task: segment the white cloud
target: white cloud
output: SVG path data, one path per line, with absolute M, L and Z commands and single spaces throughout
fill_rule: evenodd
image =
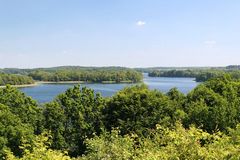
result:
M 137 21 L 136 25 L 139 26 L 143 26 L 147 23 L 144 21 L 140 21 L 142 20 L 138 21 Z

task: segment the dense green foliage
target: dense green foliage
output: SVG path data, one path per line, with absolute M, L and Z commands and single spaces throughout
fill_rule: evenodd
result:
M 10 111 L 9 107 L 0 104 L 0 159 L 2 159 L 4 155 L 5 155 L 4 150 L 10 150 L 14 151 L 14 154 L 19 156 L 23 152 L 20 147 L 22 144 L 22 138 L 24 137 L 27 141 L 31 142 L 31 141 L 34 137 L 33 130 L 33 126 L 30 125 L 25 123 L 22 123 L 21 119 L 16 115 L 15 115 Z
M 0 90 L 0 139 L 1 143 L 0 148 L 0 160 L 4 154 L 4 150 L 13 150 L 15 155 L 21 155 L 22 151 L 21 146 L 23 138 L 27 140 L 30 143 L 34 136 L 34 134 L 37 134 L 41 132 L 41 125 L 42 127 L 41 121 L 42 117 L 41 110 L 37 105 L 37 103 L 30 98 L 26 96 L 15 88 L 8 86 Z
M 136 82 L 140 82 L 142 79 L 142 74 L 133 70 L 115 70 L 117 71 L 109 70 L 93 70 L 89 71 L 81 70 L 65 70 L 51 71 L 53 72 L 47 71 L 38 70 L 30 73 L 29 74 L 34 80 L 45 81 L 51 81 L 55 82 L 62 81 L 80 81 L 94 83 L 92 82 L 98 83 L 111 82 L 115 83 L 126 82 L 131 82 L 135 83 Z
M 152 131 L 151 136 L 147 137 L 139 137 L 136 135 L 126 135 L 124 136 L 120 135 L 118 130 L 114 130 L 110 133 L 105 133 L 100 136 L 96 136 L 92 139 L 86 140 L 87 146 L 87 150 L 86 155 L 78 159 L 94 160 L 101 159 L 121 159 L 125 160 L 134 159 L 140 160 L 165 159 L 178 159 L 182 160 L 189 159 L 193 160 L 198 159 L 239 159 L 240 157 L 239 149 L 240 145 L 239 141 L 240 139 L 240 126 L 237 126 L 236 130 L 229 130 L 228 135 L 218 132 L 214 134 L 210 134 L 194 127 L 187 129 L 178 124 L 172 129 L 157 125 L 156 129 Z
M 152 77 L 189 77 L 196 78 L 196 81 L 199 82 L 203 82 L 213 78 L 221 77 L 222 75 L 227 74 L 231 76 L 235 79 L 239 79 L 240 77 L 240 71 L 236 70 L 231 70 L 213 69 L 209 69 L 201 70 L 195 69 L 193 70 L 170 70 L 164 71 L 160 70 L 156 70 L 149 72 L 149 76 Z
M 33 84 L 34 82 L 32 78 L 28 76 L 14 74 L 10 74 L 0 73 L 0 86 L 3 86 L 8 84 L 13 85 L 18 85 L 29 84 Z
M 47 134 L 43 134 L 38 136 L 37 136 L 32 139 L 32 144 L 29 144 L 29 142 L 25 140 L 21 147 L 23 150 L 24 154 L 21 158 L 14 156 L 14 155 L 11 151 L 7 150 L 5 151 L 7 155 L 6 154 L 6 159 L 11 160 L 51 160 L 71 160 L 71 158 L 64 152 L 56 150 L 53 150 L 49 148 L 49 137 Z M 32 147 L 29 147 L 30 146 Z
M 64 93 L 59 95 L 55 100 L 40 107 L 37 106 L 36 102 L 16 89 L 9 86 L 0 90 L 0 154 L 1 158 L 7 156 L 9 160 L 23 159 L 105 159 L 240 159 L 240 82 L 228 75 L 223 75 L 207 81 L 198 86 L 188 94 L 184 95 L 175 88 L 171 89 L 168 93 L 164 94 L 156 90 L 150 90 L 144 85 L 128 87 L 120 91 L 115 95 L 109 98 L 104 98 L 90 89 L 77 86 L 69 89 Z
M 129 68 L 119 67 L 91 67 L 71 66 L 63 66 L 59 67 L 46 68 L 26 69 L 19 69 L 11 68 L 1 69 L 0 71 L 4 73 L 10 74 L 14 74 L 27 75 L 38 81 L 49 81 L 53 82 L 66 81 L 80 81 L 92 83 L 119 83 L 121 82 L 130 83 L 140 82 L 142 79 L 142 75 L 141 73 Z M 1 78 L 0 81 L 1 83 Z
M 172 123 L 174 115 L 174 109 L 172 106 L 171 102 L 167 96 L 158 91 L 151 91 L 144 85 L 140 86 L 137 86 L 129 88 L 125 88 L 125 89 L 119 92 L 108 101 L 107 106 L 104 111 L 105 119 L 106 124 L 105 125 L 108 130 L 111 130 L 112 127 L 118 127 L 121 131 L 122 134 L 132 133 L 130 132 L 141 134 L 146 134 L 150 128 L 154 128 L 156 124 L 161 124 Z
M 99 94 L 95 95 L 94 94 L 93 90 L 84 87 L 80 90 L 79 86 L 75 86 L 74 88 L 70 89 L 64 94 L 59 95 L 55 101 L 46 105 L 43 113 L 45 118 L 45 123 L 44 127 L 52 132 L 53 139 L 52 148 L 57 149 L 67 149 L 71 155 L 77 155 L 83 151 L 85 147 L 84 142 L 84 138 L 93 136 L 94 133 L 100 133 L 101 128 L 103 125 L 101 119 L 101 115 L 102 117 L 101 111 L 104 106 L 104 100 Z
M 182 160 L 189 159 L 239 159 L 240 157 L 239 149 L 240 145 L 240 127 L 239 125 L 234 129 L 229 130 L 227 134 L 220 132 L 210 134 L 194 127 L 187 129 L 183 128 L 179 123 L 171 129 L 157 125 L 156 129 L 152 131 L 151 137 L 140 137 L 134 134 L 122 136 L 118 130 L 113 130 L 110 132 L 104 132 L 99 136 L 95 136 L 90 139 L 85 140 L 87 148 L 85 154 L 77 158 L 72 158 L 62 151 L 56 150 L 52 150 L 47 143 L 48 137 L 42 135 L 37 137 L 33 144 L 33 149 L 29 151 L 28 145 L 23 144 L 23 148 L 25 153 L 22 158 L 15 157 L 11 152 L 7 151 L 7 159 L 12 160 L 34 160 L 38 159 L 49 160 L 97 160 L 101 159 L 114 160 L 134 160 L 171 159 L 178 159 Z
M 171 70 L 165 71 L 155 70 L 151 72 L 148 75 L 151 77 L 196 77 L 197 73 L 192 70 Z

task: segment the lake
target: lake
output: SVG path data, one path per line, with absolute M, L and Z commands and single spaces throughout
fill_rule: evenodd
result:
M 175 87 L 177 88 L 182 92 L 186 94 L 198 85 L 198 83 L 194 81 L 194 78 L 177 78 L 155 77 L 148 77 L 145 73 L 143 81 L 151 89 L 156 89 L 165 92 L 169 91 L 171 88 Z M 62 93 L 68 89 L 69 88 L 74 86 L 74 84 L 41 84 L 36 86 L 23 88 L 19 89 L 27 95 L 38 101 L 39 103 L 43 103 L 52 101 L 58 94 Z M 85 86 L 91 88 L 96 92 L 100 92 L 103 96 L 108 97 L 106 96 L 111 96 L 118 91 L 128 86 L 134 85 L 136 84 L 81 84 L 81 86 Z

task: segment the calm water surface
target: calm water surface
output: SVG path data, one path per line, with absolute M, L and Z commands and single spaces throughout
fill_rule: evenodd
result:
M 177 87 L 182 93 L 187 93 L 191 90 L 196 87 L 198 83 L 194 81 L 194 78 L 177 78 L 155 77 L 148 77 L 145 73 L 144 76 L 144 83 L 151 89 L 156 89 L 165 92 L 169 91 L 170 88 Z M 41 103 L 49 102 L 50 101 L 54 99 L 58 94 L 62 93 L 68 89 L 69 88 L 74 86 L 74 84 L 42 84 L 37 86 L 31 87 L 21 88 L 20 90 L 27 94 L 29 96 Z M 100 92 L 103 96 L 111 96 L 118 91 L 128 86 L 135 85 L 133 84 L 83 84 L 80 86 L 85 86 L 91 88 L 96 92 Z

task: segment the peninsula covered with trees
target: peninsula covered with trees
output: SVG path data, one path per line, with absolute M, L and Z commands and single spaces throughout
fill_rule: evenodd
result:
M 8 84 L 13 85 L 18 85 L 33 84 L 34 82 L 34 80 L 30 77 L 25 75 L 11 74 L 0 73 L 0 86 L 3 86 Z
M 116 71 L 110 70 L 92 70 L 88 71 L 82 70 L 61 70 L 53 71 L 49 72 L 49 71 L 36 70 L 36 71 L 31 72 L 27 75 L 38 81 L 61 82 L 68 81 L 78 81 L 90 83 L 133 83 L 140 82 L 142 79 L 142 74 L 139 72 L 132 70 L 114 70 Z
M 121 67 L 90 67 L 68 66 L 64 66 L 62 67 L 45 68 L 29 69 L 19 69 L 11 68 L 1 69 L 0 72 L 3 74 L 0 74 L 0 85 L 4 85 L 8 84 L 15 85 L 27 84 L 34 83 L 34 81 L 55 82 L 60 82 L 93 83 L 134 83 L 141 82 L 143 77 L 142 78 L 142 73 L 137 71 L 133 69 Z M 4 79 L 1 84 L 1 78 Z
M 32 98 L 28 97 L 17 89 L 10 86 L 0 89 L 0 159 L 5 158 L 11 160 L 28 160 L 43 159 L 68 160 L 73 159 L 77 160 L 120 159 L 126 160 L 131 159 L 221 159 L 239 159 L 240 137 L 240 81 L 231 77 L 231 75 L 223 75 L 200 84 L 194 89 L 186 95 L 180 92 L 175 88 L 166 93 L 155 90 L 150 90 L 146 85 L 137 85 L 123 89 L 111 97 L 105 98 L 98 94 L 94 94 L 94 90 L 84 87 L 76 86 L 57 96 L 55 100 L 40 106 Z

